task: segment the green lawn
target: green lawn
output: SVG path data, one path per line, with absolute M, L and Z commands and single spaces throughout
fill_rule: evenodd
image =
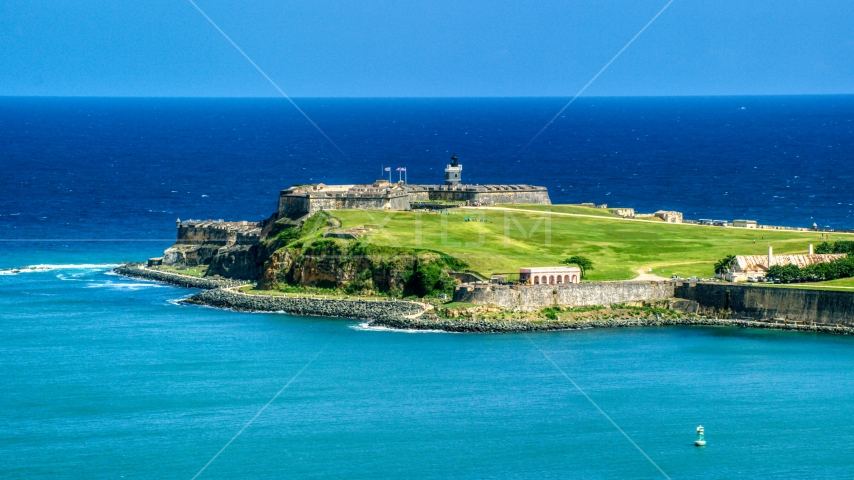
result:
M 757 285 L 779 288 L 792 288 L 812 290 L 824 290 L 847 291 L 854 291 L 854 278 L 844 278 L 828 281 L 811 283 L 791 284 L 759 284 Z
M 617 218 L 621 218 L 606 209 L 577 205 L 544 205 L 536 204 L 532 205 L 526 204 L 507 204 L 505 205 L 499 205 L 502 207 L 529 210 L 555 212 L 578 215 L 585 215 Z
M 169 265 L 160 265 L 152 268 L 157 270 L 184 275 L 196 277 L 203 277 L 207 270 L 208 266 L 204 265 L 191 267 L 177 267 Z
M 520 267 L 557 265 L 560 260 L 575 254 L 586 256 L 594 262 L 595 268 L 588 276 L 590 280 L 616 280 L 634 278 L 638 269 L 654 267 L 654 273 L 666 277 L 673 275 L 712 277 L 714 261 L 730 254 L 765 254 L 770 243 L 776 253 L 805 253 L 810 243 L 820 243 L 819 233 L 755 230 L 635 221 L 603 216 L 599 218 L 519 211 L 460 208 L 446 214 L 411 212 L 345 210 L 331 212 L 342 220 L 344 229 L 369 224 L 379 226 L 359 241 L 382 245 L 434 250 L 448 254 L 467 262 L 471 269 L 486 275 L 494 273 L 517 272 Z M 565 206 L 540 206 L 556 210 Z M 464 221 L 465 217 L 489 221 Z

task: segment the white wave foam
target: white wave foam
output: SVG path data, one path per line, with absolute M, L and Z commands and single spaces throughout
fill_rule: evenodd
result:
M 349 328 L 360 331 L 388 332 L 407 333 L 438 333 L 449 334 L 458 332 L 449 332 L 444 330 L 432 329 L 396 329 L 383 326 L 377 326 L 371 325 L 367 322 L 363 322 L 355 325 L 350 325 Z
M 167 303 L 172 305 L 179 306 L 187 306 L 187 304 L 183 303 L 185 300 L 193 296 L 193 294 L 190 294 L 183 297 L 178 298 L 174 299 L 170 299 L 166 300 Z
M 86 288 L 109 288 L 119 290 L 138 290 L 144 288 L 165 288 L 168 286 L 152 282 L 148 283 L 136 283 L 116 282 L 109 281 L 102 283 L 91 283 L 86 285 Z
M 0 275 L 17 275 L 23 273 L 33 273 L 46 272 L 58 270 L 104 270 L 114 268 L 119 266 L 119 264 L 39 264 L 18 268 L 0 269 Z

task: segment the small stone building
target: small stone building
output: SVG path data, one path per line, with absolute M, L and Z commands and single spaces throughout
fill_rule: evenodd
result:
M 520 282 L 524 284 L 534 285 L 549 284 L 555 285 L 566 284 L 576 284 L 580 282 L 581 272 L 580 268 L 576 267 L 562 266 L 556 266 L 554 267 L 533 267 L 520 269 Z
M 753 220 L 745 220 L 737 219 L 732 221 L 732 226 L 734 227 L 754 229 L 757 228 L 757 221 Z
M 661 218 L 664 222 L 669 223 L 683 223 L 683 213 L 675 211 L 670 211 L 660 210 L 652 214 L 656 217 Z

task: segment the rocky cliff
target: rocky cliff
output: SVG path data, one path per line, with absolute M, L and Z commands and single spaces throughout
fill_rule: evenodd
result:
M 187 266 L 208 265 L 206 275 L 241 280 L 258 280 L 259 288 L 268 289 L 289 285 L 338 289 L 351 293 L 425 296 L 438 291 L 450 294 L 456 282 L 446 272 L 466 266 L 452 258 L 433 252 L 420 252 L 410 249 L 375 246 L 365 241 L 336 238 L 326 238 L 322 235 L 330 228 L 341 227 L 340 221 L 324 211 L 308 217 L 296 220 L 271 218 L 258 224 L 243 222 L 180 222 L 177 243 L 164 252 L 163 263 L 170 266 Z

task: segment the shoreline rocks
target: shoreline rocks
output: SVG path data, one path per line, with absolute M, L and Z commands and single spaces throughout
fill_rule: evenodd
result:
M 144 266 L 140 263 L 129 263 L 118 267 L 113 270 L 117 274 L 129 277 L 151 280 L 186 288 L 210 289 L 234 287 L 248 284 L 250 282 L 244 281 L 239 281 L 217 277 L 193 277 L 191 276 L 151 269 Z
M 565 320 L 545 320 L 539 321 L 462 318 L 452 319 L 440 318 L 434 315 L 423 315 L 419 317 L 409 318 L 396 317 L 381 318 L 371 321 L 369 325 L 404 330 L 439 330 L 457 333 L 516 333 L 546 331 L 559 331 L 600 328 L 652 327 L 667 326 L 723 326 L 743 328 L 753 328 L 841 334 L 845 335 L 854 334 L 854 327 L 799 324 L 786 324 L 748 320 L 722 319 L 697 317 L 644 319 L 638 318 L 582 320 L 569 321 Z
M 214 289 L 204 291 L 185 299 L 182 303 L 224 308 L 238 311 L 261 312 L 285 312 L 291 314 L 309 316 L 318 316 L 367 320 L 391 318 L 405 318 L 411 315 L 418 315 L 424 311 L 424 305 L 419 303 L 399 300 L 389 300 L 329 299 L 293 296 L 273 295 L 256 295 L 237 292 L 225 289 Z
M 150 269 L 141 264 L 131 263 L 113 269 L 117 274 L 161 282 L 181 287 L 202 289 L 203 291 L 182 301 L 187 304 L 200 305 L 246 312 L 284 312 L 295 315 L 316 316 L 368 320 L 368 325 L 400 330 L 438 330 L 457 333 L 516 333 L 546 331 L 560 331 L 599 328 L 651 327 L 668 326 L 720 326 L 798 331 L 848 335 L 854 333 L 854 327 L 766 321 L 693 317 L 673 318 L 631 318 L 619 319 L 539 320 L 458 318 L 451 319 L 438 317 L 434 314 L 425 314 L 425 305 L 415 302 L 391 299 L 387 300 L 331 299 L 291 296 L 255 295 L 237 292 L 230 289 L 250 283 L 215 277 L 195 277 Z

